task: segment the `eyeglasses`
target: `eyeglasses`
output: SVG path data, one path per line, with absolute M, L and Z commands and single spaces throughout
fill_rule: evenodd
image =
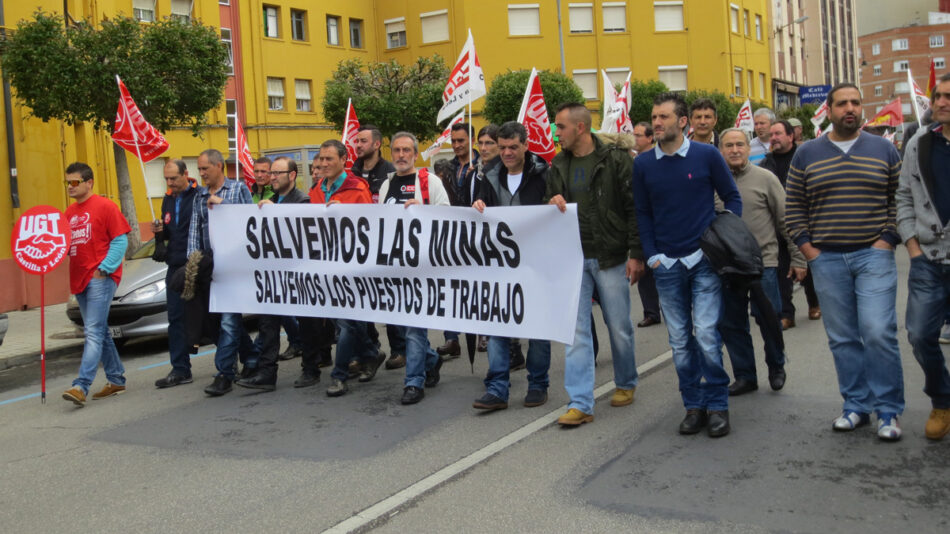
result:
M 279 176 L 279 175 L 288 173 L 291 171 L 286 170 L 284 171 L 271 171 L 267 172 L 268 175 L 273 176 Z
M 73 179 L 75 180 L 64 180 L 64 184 L 71 187 L 75 187 L 82 183 L 83 183 L 89 180 L 83 179 L 77 180 Z

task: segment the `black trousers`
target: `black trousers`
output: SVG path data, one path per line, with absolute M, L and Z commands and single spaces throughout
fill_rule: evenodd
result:
M 660 305 L 652 269 L 646 266 L 643 274 L 637 283 L 637 288 L 643 308 L 644 318 L 650 317 L 656 320 L 660 320 Z
M 301 366 L 303 371 L 318 376 L 320 373 L 318 365 L 321 360 L 330 359 L 330 352 L 334 337 L 334 326 L 332 320 L 323 318 L 307 317 L 298 317 L 302 349 Z M 259 318 L 259 333 L 262 349 L 258 362 L 258 372 L 266 376 L 276 376 L 278 365 L 278 359 L 280 340 L 281 316 L 273 315 L 264 315 Z
M 779 255 L 777 272 L 779 287 L 782 299 L 782 309 L 780 314 L 782 318 L 794 320 L 796 310 L 792 301 L 793 287 L 793 282 L 787 275 L 790 268 L 790 256 L 787 246 L 787 242 L 783 239 L 779 238 Z M 807 276 L 801 283 L 806 295 L 806 300 L 809 308 L 818 307 L 819 303 L 817 295 L 813 283 L 811 270 L 809 270 Z

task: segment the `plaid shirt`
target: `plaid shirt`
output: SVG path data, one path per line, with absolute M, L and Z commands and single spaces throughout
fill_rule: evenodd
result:
M 188 257 L 196 250 L 208 250 L 210 246 L 210 241 L 208 225 L 208 209 L 207 202 L 211 195 L 210 191 L 206 188 L 202 188 L 194 197 L 195 204 L 193 210 L 190 224 L 187 251 Z M 222 198 L 222 204 L 249 204 L 253 202 L 248 188 L 242 183 L 233 179 L 225 179 L 223 185 L 214 195 Z

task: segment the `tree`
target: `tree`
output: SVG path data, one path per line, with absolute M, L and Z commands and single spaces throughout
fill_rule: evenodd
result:
M 348 99 L 352 98 L 352 103 L 362 124 L 372 124 L 378 127 L 383 136 L 388 138 L 400 131 L 409 131 L 421 140 L 432 138 L 439 128 L 435 121 L 442 104 L 441 98 L 449 72 L 442 58 L 436 55 L 431 58 L 420 57 L 411 65 L 402 65 L 393 60 L 377 63 L 364 63 L 358 59 L 342 60 L 326 84 L 322 107 L 325 119 L 342 132 L 344 125 Z
M 803 130 L 803 139 L 809 139 L 814 138 L 814 124 L 810 121 L 820 104 L 805 104 L 800 107 L 794 108 L 789 107 L 782 110 L 778 113 L 779 118 L 784 119 L 795 118 L 799 119 L 802 124 Z
M 520 109 L 530 75 L 530 70 L 509 71 L 493 78 L 487 93 L 483 114 L 489 122 L 500 125 L 505 122 L 516 120 Z M 556 108 L 560 105 L 568 102 L 585 103 L 582 91 L 572 79 L 560 73 L 543 70 L 538 73 L 550 121 L 553 125 Z
M 15 32 L 0 44 L 3 71 L 15 90 L 17 99 L 34 116 L 44 121 L 61 120 L 70 125 L 79 122 L 89 123 L 96 129 L 112 133 L 119 97 L 115 76 L 121 77 L 147 120 L 161 132 L 178 125 L 189 125 L 196 136 L 207 122 L 207 112 L 221 104 L 228 71 L 228 53 L 214 29 L 195 22 L 186 23 L 170 19 L 144 24 L 126 16 L 105 20 L 98 27 L 83 21 L 65 28 L 63 17 L 38 11 L 33 20 L 20 22 Z M 124 149 L 112 143 L 122 212 L 132 227 L 137 229 L 138 223 Z M 141 242 L 139 232 L 131 232 L 128 254 L 135 251 Z
M 644 121 L 651 124 L 651 118 L 654 98 L 660 94 L 669 91 L 668 87 L 662 82 L 658 80 L 631 80 L 630 85 L 632 100 L 630 111 L 630 117 L 633 124 Z

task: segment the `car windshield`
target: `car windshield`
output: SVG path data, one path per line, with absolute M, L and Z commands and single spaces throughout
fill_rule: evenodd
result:
M 137 250 L 133 254 L 130 259 L 139 259 L 150 258 L 154 251 L 155 245 L 154 238 L 145 243 Z

